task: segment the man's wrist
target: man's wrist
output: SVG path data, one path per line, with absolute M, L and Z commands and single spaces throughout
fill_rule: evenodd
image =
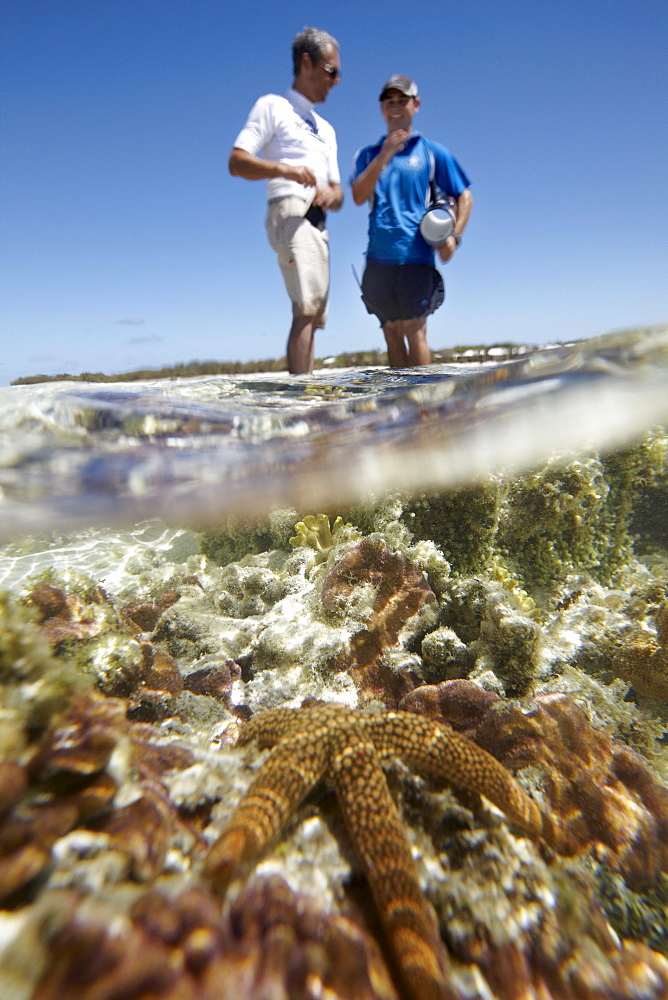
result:
M 462 234 L 455 231 L 454 230 L 451 234 L 451 235 L 455 242 L 458 247 L 461 244 L 462 240 Z

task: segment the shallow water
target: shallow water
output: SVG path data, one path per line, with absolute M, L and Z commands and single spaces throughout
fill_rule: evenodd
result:
M 510 362 L 485 366 L 435 366 L 425 370 L 344 370 L 290 378 L 284 376 L 218 377 L 103 385 L 60 383 L 0 389 L 0 537 L 95 525 L 127 525 L 156 515 L 171 523 L 207 526 L 230 514 L 262 517 L 275 505 L 307 510 L 369 500 L 391 490 L 448 489 L 501 470 L 529 468 L 559 450 L 610 449 L 632 442 L 646 429 L 668 418 L 668 330 L 615 336 L 534 351 Z

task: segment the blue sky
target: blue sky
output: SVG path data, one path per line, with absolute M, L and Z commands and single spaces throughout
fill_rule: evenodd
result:
M 355 149 L 381 137 L 378 89 L 393 71 L 415 76 L 424 102 L 416 123 L 424 134 L 450 147 L 471 178 L 476 206 L 456 260 L 445 266 L 446 303 L 428 322 L 431 347 L 512 341 L 540 344 L 668 321 L 668 3 L 664 0 L 446 0 L 232 3 L 228 0 L 4 0 L 0 14 L 2 174 L 0 385 L 24 374 L 93 371 L 119 372 L 194 360 L 255 360 L 283 354 L 290 308 L 263 231 L 265 185 L 228 176 L 228 152 L 257 95 L 283 91 L 291 82 L 290 44 L 306 23 L 327 29 L 340 40 L 343 80 L 319 109 L 338 130 L 340 169 L 346 183 Z M 318 335 L 316 356 L 384 347 L 381 331 L 362 306 L 351 267 L 362 273 L 367 214 L 348 197 L 342 211 L 331 218 L 332 282 L 329 326 Z

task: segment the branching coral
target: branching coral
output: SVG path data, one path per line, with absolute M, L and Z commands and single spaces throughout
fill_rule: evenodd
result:
M 440 546 L 456 573 L 471 573 L 480 571 L 492 554 L 498 524 L 499 510 L 506 487 L 500 477 L 490 477 L 487 482 L 468 488 L 436 495 L 424 495 L 407 501 L 404 506 L 402 519 L 417 539 L 430 539 Z
M 636 539 L 635 548 L 636 552 L 645 552 L 654 550 L 658 546 L 665 550 L 668 546 L 668 428 L 660 427 L 650 432 L 638 446 L 639 458 L 636 479 L 638 494 L 633 509 L 631 529 Z
M 302 521 L 295 524 L 296 535 L 288 540 L 293 547 L 300 547 L 304 546 L 312 548 L 316 553 L 318 562 L 324 561 L 332 547 L 343 540 L 353 540 L 359 538 L 359 534 L 350 523 L 344 523 L 342 517 L 337 516 L 331 528 L 329 519 L 326 514 L 321 513 L 317 515 L 306 515 Z
M 567 463 L 555 460 L 531 476 L 518 479 L 511 485 L 500 519 L 496 544 L 517 572 L 527 588 L 549 588 L 568 573 L 588 571 L 600 582 L 608 584 L 633 551 L 633 537 L 630 529 L 634 504 L 639 495 L 649 460 L 642 443 L 635 448 L 601 457 L 576 458 Z
M 272 511 L 266 523 L 230 517 L 226 519 L 221 527 L 205 531 L 202 536 L 201 552 L 218 565 L 224 565 L 247 555 L 285 547 L 286 541 L 294 523 L 295 511 L 282 509 Z
M 602 463 L 596 459 L 576 460 L 566 464 L 554 462 L 530 476 L 518 479 L 512 484 L 501 516 L 498 541 L 511 565 L 516 565 L 522 578 L 533 586 L 546 587 L 572 568 L 587 569 L 598 567 L 604 552 L 600 529 L 609 491 Z
M 444 597 L 440 614 L 441 628 L 438 633 L 445 638 L 448 631 L 464 645 L 455 650 L 451 640 L 440 650 L 437 638 L 428 635 L 423 643 L 423 654 L 427 660 L 429 679 L 440 680 L 469 674 L 474 664 L 493 669 L 510 695 L 525 694 L 529 689 L 539 667 L 542 644 L 542 631 L 534 616 L 527 613 L 524 599 L 512 590 L 508 591 L 495 580 L 489 581 L 476 577 L 471 578 L 461 577 L 453 580 Z M 443 652 L 446 656 L 439 675 L 438 658 Z
M 568 573 L 588 571 L 600 582 L 608 585 L 635 547 L 644 547 L 642 538 L 636 544 L 633 537 L 640 531 L 648 542 L 665 540 L 667 446 L 665 429 L 652 431 L 633 448 L 604 456 L 593 454 L 582 457 L 559 456 L 532 473 L 511 479 L 496 476 L 477 486 L 440 495 L 425 495 L 405 501 L 401 518 L 416 538 L 431 538 L 442 548 L 456 574 L 478 574 L 486 570 L 491 559 L 502 560 L 505 572 L 514 575 L 518 590 L 528 590 L 537 601 L 542 591 L 549 590 Z M 640 500 L 644 505 L 634 515 L 634 505 Z

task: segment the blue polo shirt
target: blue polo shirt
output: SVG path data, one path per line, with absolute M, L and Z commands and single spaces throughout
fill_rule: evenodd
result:
M 419 231 L 420 221 L 431 200 L 430 177 L 434 177 L 438 191 L 457 199 L 470 185 L 469 179 L 456 160 L 446 148 L 418 134 L 413 134 L 402 150 L 396 153 L 380 174 L 370 205 L 367 256 L 380 263 L 434 263 L 434 250 L 424 240 Z M 377 144 L 363 148 L 354 156 L 351 184 L 380 152 L 385 136 Z

